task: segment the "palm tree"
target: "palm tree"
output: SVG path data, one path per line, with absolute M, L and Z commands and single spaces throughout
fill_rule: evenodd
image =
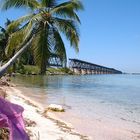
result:
M 14 47 L 16 47 L 17 52 L 4 66 L 0 67 L 0 76 L 1 76 L 6 72 L 7 68 L 11 66 L 16 60 L 28 47 L 32 46 L 33 51 L 35 55 L 35 60 L 36 64 L 40 67 L 40 72 L 41 74 L 45 74 L 46 70 L 46 66 L 48 62 L 49 57 L 51 53 L 55 53 L 59 55 L 63 60 L 66 60 L 66 53 L 65 46 L 63 41 L 62 36 L 65 36 L 70 43 L 73 48 L 77 51 L 79 50 L 78 46 L 79 42 L 79 33 L 78 26 L 80 22 L 80 20 L 76 12 L 83 9 L 83 7 L 82 3 L 78 0 L 72 0 L 58 4 L 56 0 L 39 0 L 41 1 L 33 0 L 4 0 L 3 6 L 4 10 L 12 7 L 20 8 L 18 7 L 26 7 L 30 9 L 30 14 L 22 17 L 9 25 L 8 30 L 9 32 L 14 28 L 20 25 L 22 25 L 21 29 L 12 34 L 9 39 L 7 48 L 10 50 Z
M 12 21 L 8 19 L 7 20 L 5 23 L 5 28 L 0 26 L 0 30 L 1 28 L 0 33 L 0 52 L 1 56 L 0 54 L 0 59 L 1 65 L 3 61 L 5 63 L 8 59 L 9 57 L 13 56 L 15 52 L 15 48 L 13 48 L 11 55 L 11 56 L 6 55 L 6 48 L 10 35 L 11 34 L 17 31 L 19 28 L 18 26 L 14 28 L 11 30 L 10 29 L 10 33 L 7 29 L 8 27 L 13 21 Z M 13 71 L 15 71 L 16 66 L 17 65 L 13 64 Z
M 7 28 L 7 27 L 11 22 L 8 18 L 5 24 L 5 27 L 0 26 L 0 52 L 1 56 L 0 54 L 0 60 L 1 62 L 6 60 L 6 58 L 5 49 L 8 41 L 9 35 L 7 31 L 6 32 Z

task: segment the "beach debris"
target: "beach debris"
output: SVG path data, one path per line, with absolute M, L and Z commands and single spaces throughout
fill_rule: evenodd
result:
M 29 138 L 30 136 L 30 140 L 42 140 L 40 139 L 40 135 L 39 130 L 37 133 L 35 130 L 35 132 L 31 130 L 28 128 L 26 128 L 26 133 L 27 131 Z
M 25 133 L 25 128 L 23 119 L 22 114 L 24 110 L 23 107 L 20 106 L 16 104 L 10 103 L 10 102 L 5 100 L 5 99 L 0 97 L 0 128 L 8 128 L 10 132 L 10 140 L 29 140 L 29 138 L 26 132 Z
M 0 86 L 10 86 L 9 81 L 11 80 L 7 77 L 3 76 L 2 78 L 1 76 L 0 82 Z
M 25 121 L 25 127 L 35 127 L 36 126 L 36 122 L 26 118 Z
M 0 128 L 0 140 L 9 140 L 10 133 L 8 129 L 6 128 Z
M 25 100 L 25 103 L 32 106 L 37 108 L 38 106 L 33 103 L 29 100 Z
M 50 104 L 47 108 L 47 110 L 49 110 L 57 112 L 64 112 L 65 110 L 63 107 L 63 106 L 55 104 Z

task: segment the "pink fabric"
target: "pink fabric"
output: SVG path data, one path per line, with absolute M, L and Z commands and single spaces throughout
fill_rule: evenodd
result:
M 29 140 L 29 138 L 25 131 L 25 128 L 23 119 L 22 114 L 24 110 L 23 107 L 20 106 L 9 102 L 4 99 L 0 97 L 0 128 L 5 127 L 9 129 L 10 131 L 10 140 Z

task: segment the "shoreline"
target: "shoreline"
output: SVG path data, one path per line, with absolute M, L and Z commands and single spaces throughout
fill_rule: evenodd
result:
M 79 107 L 78 110 L 72 110 L 74 109 L 72 105 L 73 104 L 66 104 L 73 108 L 71 109 L 66 108 L 66 112 L 62 113 L 56 112 L 48 112 L 47 117 L 43 114 L 44 110 L 49 104 L 53 103 L 52 100 L 49 100 L 50 96 L 46 96 L 46 94 L 41 94 L 45 92 L 44 91 L 44 90 L 33 89 L 32 85 L 28 84 L 26 88 L 26 83 L 30 83 L 31 82 L 24 80 L 27 82 L 21 84 L 23 86 L 17 86 L 13 88 L 6 88 L 12 92 L 8 95 L 15 93 L 15 95 L 11 97 L 13 99 L 15 98 L 19 100 L 21 99 L 20 103 L 24 101 L 25 105 L 29 105 L 31 109 L 32 105 L 33 106 L 33 110 L 42 116 L 44 121 L 44 116 L 47 120 L 55 125 L 54 129 L 50 128 L 50 124 L 46 132 L 50 134 L 54 133 L 55 137 L 56 138 L 52 138 L 52 140 L 70 140 L 68 139 L 80 140 L 78 139 L 86 140 L 90 138 L 92 140 L 125 140 L 139 140 L 140 136 L 140 129 L 139 119 L 135 119 L 135 118 L 130 120 L 129 117 L 127 119 L 126 115 L 119 115 L 119 113 L 124 113 L 123 108 L 119 108 L 122 106 L 112 106 L 114 105 L 110 106 L 112 104 L 107 104 L 104 102 L 94 103 L 93 109 L 92 110 L 94 114 L 92 118 L 86 118 L 86 116 L 84 112 L 87 112 Z M 36 125 L 34 123 L 34 119 L 30 115 L 31 119 L 27 119 L 27 123 L 32 125 Z M 58 98 L 56 94 L 59 92 L 59 89 L 55 90 L 53 90 L 53 96 L 56 96 L 56 100 L 58 100 Z M 135 115 L 135 112 L 130 111 L 132 110 L 128 110 L 124 112 L 126 113 L 130 113 L 127 115 Z M 36 140 L 38 135 L 38 138 L 40 134 L 41 133 L 36 130 L 35 129 L 36 135 Z M 112 113 L 111 115 L 112 109 L 116 110 L 114 114 L 118 115 L 118 117 L 114 116 Z M 62 100 L 61 102 L 53 102 L 61 105 Z M 62 135 L 57 131 L 61 131 L 64 132 Z M 80 114 L 77 114 L 77 111 L 82 111 Z M 89 109 L 90 110 L 91 108 L 89 106 L 85 109 Z M 43 128 L 44 130 L 44 125 L 42 128 L 41 125 L 39 130 Z M 11 102 L 18 103 L 15 100 Z M 72 134 L 72 136 L 67 136 L 68 134 Z M 30 129 L 34 131 L 34 127 Z M 58 139 L 58 132 L 60 137 Z M 18 81 L 14 83 L 16 83 L 20 81 L 19 79 Z M 53 97 L 53 101 L 55 100 Z M 46 138 L 42 139 L 45 140 Z M 24 104 L 21 104 L 23 106 Z M 46 127 L 48 127 L 47 124 Z M 48 140 L 48 135 L 47 138 Z M 84 137 L 87 136 L 89 137 Z M 65 105 L 65 101 L 64 104 Z
M 22 94 L 22 91 L 18 89 L 15 88 L 17 87 L 3 87 L 3 90 L 6 91 L 7 95 L 6 99 L 12 102 L 13 103 L 20 105 L 24 107 L 23 118 L 25 119 L 26 125 L 26 130 L 27 130 L 31 140 L 37 140 L 35 139 L 43 140 L 47 140 L 45 139 L 52 140 L 89 140 L 89 137 L 83 135 L 77 132 L 76 132 L 74 128 L 72 128 L 72 125 L 64 121 L 57 118 L 53 113 L 49 113 L 45 114 L 44 112 L 44 108 L 38 103 L 34 101 L 30 98 Z

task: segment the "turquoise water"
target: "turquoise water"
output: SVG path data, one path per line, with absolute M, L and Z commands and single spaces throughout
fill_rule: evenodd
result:
M 61 104 L 66 108 L 66 113 L 62 114 L 58 113 L 61 118 L 73 124 L 75 128 L 79 131 L 88 135 L 93 136 L 94 130 L 94 126 L 95 120 L 101 122 L 112 125 L 116 127 L 125 129 L 131 132 L 135 132 L 136 134 L 140 134 L 140 75 L 85 75 L 81 76 L 17 76 L 11 80 L 16 83 L 19 87 L 19 88 L 25 86 L 24 90 L 24 94 L 33 98 L 39 102 L 45 107 L 48 104 L 53 103 L 57 104 Z

